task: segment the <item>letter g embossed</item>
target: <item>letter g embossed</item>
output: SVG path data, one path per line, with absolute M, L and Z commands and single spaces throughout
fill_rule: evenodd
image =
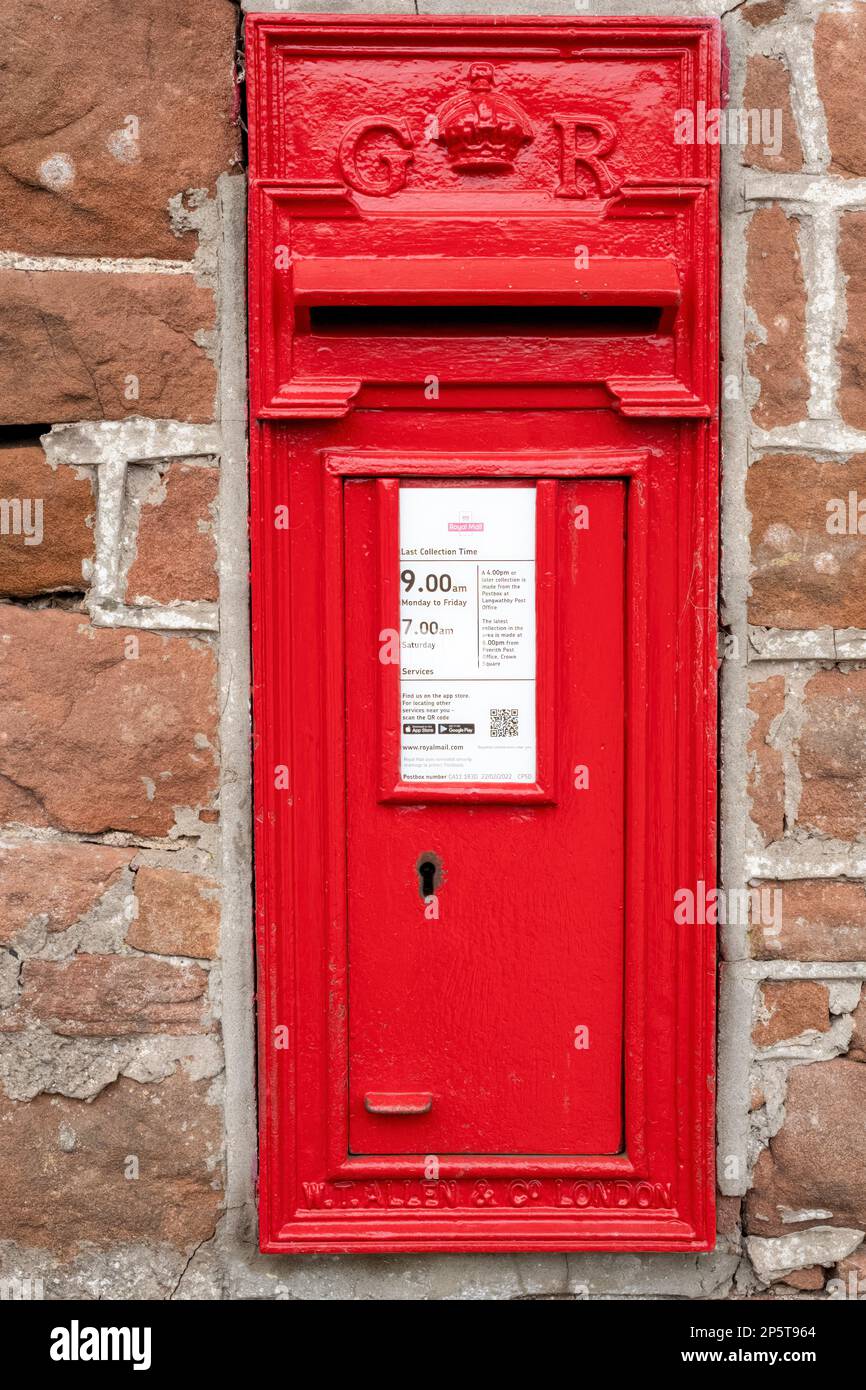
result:
M 414 160 L 414 142 L 407 122 L 402 119 L 392 120 L 386 117 L 362 117 L 350 123 L 343 134 L 338 151 L 340 169 L 346 181 L 355 191 L 372 196 L 389 196 L 405 186 L 408 167 Z M 392 137 L 403 152 L 380 150 L 371 157 L 368 171 L 359 167 L 362 142 L 374 132 Z

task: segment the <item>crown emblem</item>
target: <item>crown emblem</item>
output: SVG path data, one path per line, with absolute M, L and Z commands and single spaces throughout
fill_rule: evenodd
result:
M 490 63 L 476 63 L 469 69 L 467 90 L 447 100 L 437 113 L 437 141 L 446 148 L 451 165 L 456 169 L 468 171 L 506 171 L 511 169 L 515 158 L 521 147 L 533 139 L 532 127 L 526 114 L 515 101 L 493 90 L 494 72 Z

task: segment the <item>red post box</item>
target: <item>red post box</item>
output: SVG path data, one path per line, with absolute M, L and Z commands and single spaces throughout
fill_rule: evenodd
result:
M 715 825 L 717 149 L 702 139 L 679 144 L 680 114 L 718 105 L 719 31 L 714 20 L 293 16 L 249 18 L 253 601 L 261 1135 L 261 1240 L 264 1251 L 704 1250 L 713 1245 L 713 942 L 705 913 L 679 922 L 675 895 L 714 882 Z

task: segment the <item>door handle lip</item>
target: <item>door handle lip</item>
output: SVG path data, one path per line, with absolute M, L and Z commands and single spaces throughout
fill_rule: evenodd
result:
M 364 1108 L 368 1113 L 383 1116 L 407 1116 L 428 1114 L 432 1107 L 433 1097 L 431 1092 L 369 1092 L 364 1095 Z

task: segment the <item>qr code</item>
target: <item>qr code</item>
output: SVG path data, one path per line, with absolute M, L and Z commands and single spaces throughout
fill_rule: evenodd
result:
M 518 716 L 518 710 L 513 708 L 490 709 L 490 737 L 517 737 L 519 725 Z

